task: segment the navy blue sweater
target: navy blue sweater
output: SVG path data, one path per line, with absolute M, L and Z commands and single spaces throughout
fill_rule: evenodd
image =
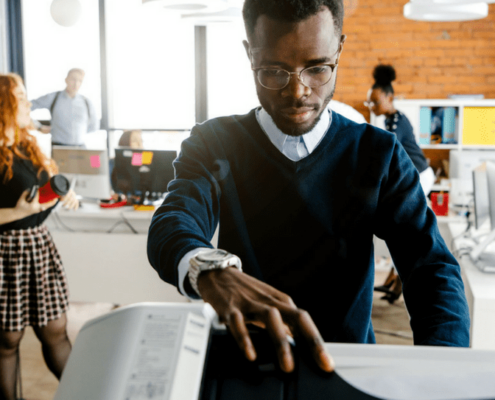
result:
M 395 135 L 366 124 L 359 125 L 335 113 L 329 130 L 313 153 L 298 162 L 292 162 L 277 150 L 260 128 L 253 111 L 246 115 L 213 119 L 193 128 L 190 138 L 183 142 L 181 152 L 175 163 L 176 179 L 169 184 L 169 194 L 154 216 L 149 230 L 148 255 L 151 264 L 165 281 L 178 286 L 177 266 L 183 255 L 197 247 L 209 247 L 216 225 L 220 222 L 218 247 L 234 253 L 242 259 L 244 271 L 290 295 L 297 306 L 309 312 L 327 342 L 371 343 L 375 341 L 371 321 L 374 272 L 373 233 L 386 241 L 400 275 L 416 344 L 469 346 L 469 317 L 459 265 L 448 250 L 437 228 L 435 216 L 427 206 L 416 169 Z

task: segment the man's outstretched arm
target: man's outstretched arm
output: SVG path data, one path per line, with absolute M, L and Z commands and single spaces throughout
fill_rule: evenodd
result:
M 154 216 L 150 227 L 148 239 L 148 257 L 151 264 L 164 280 L 178 287 L 180 286 L 178 267 L 184 257 L 190 252 L 201 247 L 212 248 L 211 241 L 219 219 L 220 186 L 213 173 L 216 156 L 211 156 L 201 135 L 193 135 L 183 143 L 181 154 L 174 164 L 176 171 L 176 179 L 169 185 L 169 194 Z M 252 323 L 267 329 L 276 347 L 281 368 L 285 371 L 291 371 L 295 365 L 290 348 L 288 334 L 306 340 L 318 365 L 325 371 L 333 371 L 333 363 L 329 355 L 325 352 L 323 340 L 311 318 L 304 310 L 298 309 L 289 296 L 254 278 L 233 268 L 202 272 L 198 278 L 199 293 L 204 300 L 212 305 L 222 322 L 226 323 L 240 347 L 248 359 L 252 360 L 256 359 L 256 352 L 248 333 L 247 324 Z M 186 277 L 185 287 L 191 288 Z M 209 146 L 215 146 L 210 140 Z

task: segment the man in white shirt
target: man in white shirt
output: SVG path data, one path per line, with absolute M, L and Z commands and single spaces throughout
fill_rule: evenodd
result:
M 78 68 L 74 68 L 69 71 L 65 80 L 66 84 L 66 90 L 50 93 L 32 101 L 32 105 L 31 110 L 42 109 L 49 109 L 51 114 L 51 126 L 41 126 L 41 124 L 34 122 L 43 133 L 52 133 L 52 144 L 57 145 L 84 146 L 84 137 L 86 133 L 94 131 L 99 128 L 99 122 L 96 117 L 96 112 L 94 107 L 90 100 L 78 93 L 84 79 L 85 74 L 83 70 Z

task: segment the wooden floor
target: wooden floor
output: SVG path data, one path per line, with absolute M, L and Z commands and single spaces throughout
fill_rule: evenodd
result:
M 40 346 L 31 328 L 28 328 L 21 344 L 21 361 L 22 375 L 23 397 L 28 400 L 52 400 L 56 390 L 58 382 L 54 376 L 49 372 L 43 361 Z M 412 334 L 409 324 L 409 318 L 402 297 L 391 306 L 387 301 L 380 299 L 381 295 L 375 292 L 372 317 L 377 343 L 384 344 L 412 345 Z M 111 311 L 113 304 L 107 303 L 72 303 L 68 315 L 68 326 L 69 336 L 72 343 L 76 338 L 77 334 L 84 323 L 88 320 Z M 388 271 L 379 269 L 376 274 L 376 283 L 383 283 Z

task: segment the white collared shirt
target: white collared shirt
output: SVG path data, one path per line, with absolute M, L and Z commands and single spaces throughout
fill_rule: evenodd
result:
M 303 142 L 308 153 L 306 156 L 312 153 L 321 141 L 330 127 L 332 120 L 332 114 L 331 109 L 327 106 L 327 111 L 322 112 L 320 119 L 314 128 L 309 132 L 301 136 Z M 285 141 L 289 136 L 285 134 L 277 127 L 269 114 L 262 108 L 258 108 L 256 111 L 256 118 L 262 129 L 278 150 L 287 156 L 283 150 Z

